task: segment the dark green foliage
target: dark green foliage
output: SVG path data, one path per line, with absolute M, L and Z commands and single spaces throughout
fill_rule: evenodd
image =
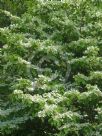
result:
M 51 1 L 29 0 L 30 1 L 19 0 L 15 2 L 7 0 L 9 1 L 0 1 L 3 6 L 0 11 L 1 16 L 0 27 L 0 44 L 2 48 L 0 50 L 1 63 L 0 70 L 1 77 L 0 84 L 0 136 L 72 136 L 102 136 L 102 52 L 102 16 L 101 1 L 81 0 L 72 1 L 68 0 L 64 1 L 59 1 L 55 0 Z M 4 24 L 5 18 L 6 22 Z

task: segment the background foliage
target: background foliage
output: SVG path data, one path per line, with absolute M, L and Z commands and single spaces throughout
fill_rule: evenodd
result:
M 27 0 L 0 0 L 0 50 L 1 63 L 0 70 L 1 75 L 0 92 L 0 135 L 3 136 L 71 136 L 102 136 L 102 4 L 101 0 L 71 0 L 60 1 L 56 0 L 49 1 Z

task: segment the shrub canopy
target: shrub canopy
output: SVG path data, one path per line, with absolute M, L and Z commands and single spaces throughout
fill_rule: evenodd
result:
M 2 5 L 0 12 L 1 16 L 0 25 L 0 41 L 1 63 L 0 70 L 1 74 L 0 97 L 0 135 L 3 136 L 73 136 L 102 136 L 102 1 L 86 0 L 65 0 L 61 1 L 55 0 L 50 1 L 30 0 L 6 1 L 0 1 Z

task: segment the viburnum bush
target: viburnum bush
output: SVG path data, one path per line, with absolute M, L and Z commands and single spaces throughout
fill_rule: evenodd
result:
M 0 96 L 0 136 L 71 136 L 102 136 L 102 1 L 86 0 L 64 0 L 60 1 L 54 0 L 50 1 L 38 0 L 30 1 L 27 4 L 27 9 L 22 11 L 23 13 L 19 17 L 5 10 L 0 10 L 0 14 L 4 15 L 8 18 L 3 18 L 2 21 L 6 19 L 9 23 L 4 27 L 2 23 L 0 30 L 0 43 L 2 48 L 0 48 L 1 56 L 1 62 L 0 71 L 1 75 Z

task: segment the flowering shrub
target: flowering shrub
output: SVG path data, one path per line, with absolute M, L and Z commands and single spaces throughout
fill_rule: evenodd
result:
M 15 12 L 20 9 L 20 14 L 13 15 L 8 11 L 0 10 L 0 13 L 8 17 L 9 23 L 4 28 L 1 24 L 0 33 L 0 43 L 2 47 L 0 50 L 1 63 L 0 104 L 0 135 L 3 136 L 70 136 L 102 136 L 102 52 L 102 16 L 101 1 L 81 0 L 73 1 L 68 0 L 59 1 L 55 0 L 51 1 L 43 1 L 38 0 L 34 1 L 25 2 L 25 6 L 27 3 L 27 9 L 21 9 L 17 8 L 16 7 Z

